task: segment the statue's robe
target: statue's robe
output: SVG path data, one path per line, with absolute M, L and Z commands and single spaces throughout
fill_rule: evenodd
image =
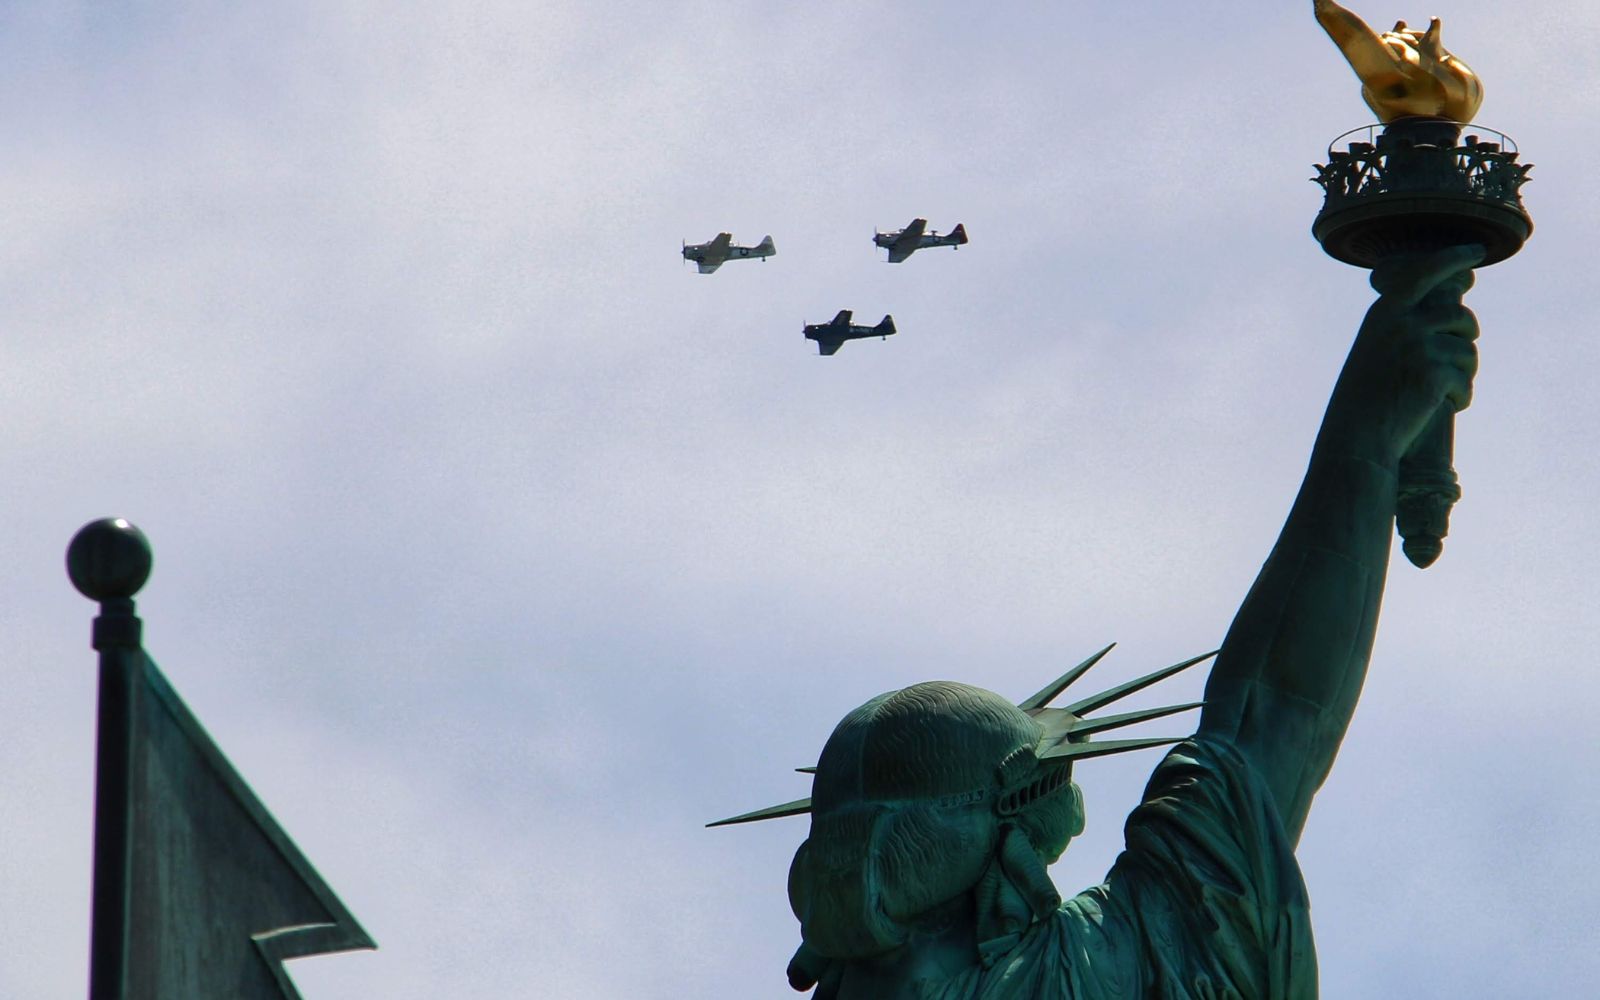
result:
M 932 1000 L 1308 1000 L 1317 997 L 1317 975 L 1306 893 L 1290 841 L 1263 781 L 1237 750 L 1227 743 L 1199 737 L 1175 747 L 1158 767 L 1126 825 L 1126 846 L 1103 883 L 1070 899 L 985 968 L 975 967 L 951 980 L 921 982 L 912 992 Z

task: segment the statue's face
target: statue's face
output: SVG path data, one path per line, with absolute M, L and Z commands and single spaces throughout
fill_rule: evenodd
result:
M 1075 782 L 1070 782 L 1055 793 L 1038 800 L 1017 817 L 1017 821 L 1046 865 L 1058 860 L 1072 838 L 1081 833 L 1085 822 L 1084 804 L 1081 791 Z

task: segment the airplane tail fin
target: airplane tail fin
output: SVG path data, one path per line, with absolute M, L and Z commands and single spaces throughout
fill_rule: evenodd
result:
M 873 330 L 874 333 L 884 337 L 896 333 L 896 328 L 893 319 L 891 315 L 886 314 L 884 318 Z
M 759 253 L 763 256 L 768 256 L 775 255 L 775 244 L 771 235 L 766 235 L 755 249 Z
M 964 245 L 969 241 L 963 223 L 958 223 L 951 232 L 950 235 L 954 245 Z

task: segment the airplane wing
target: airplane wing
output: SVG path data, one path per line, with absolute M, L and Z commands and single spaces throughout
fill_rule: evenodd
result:
M 900 234 L 889 248 L 888 262 L 902 262 L 921 246 L 923 234 L 927 224 L 925 219 L 918 218 L 913 220 Z
M 722 263 L 728 259 L 731 240 L 731 233 L 720 233 L 711 241 L 701 247 L 701 254 L 698 260 L 699 273 L 706 274 L 714 272 Z
M 843 344 L 843 339 L 828 339 L 824 340 L 819 338 L 817 342 L 820 356 L 827 356 L 835 354 Z
M 853 314 L 852 310 L 844 309 L 839 312 L 829 325 L 833 327 L 848 327 Z

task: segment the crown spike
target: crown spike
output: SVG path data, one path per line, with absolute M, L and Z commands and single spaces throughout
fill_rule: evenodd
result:
M 1043 708 L 1066 688 L 1077 680 L 1107 654 L 1117 644 L 1113 642 L 1080 663 L 1030 697 L 1017 704 L 1024 711 Z
M 1066 709 L 1074 714 L 1081 716 L 1096 710 L 1214 656 L 1219 650 L 1208 652 L 1116 686 L 1077 702 Z
M 1070 734 L 1074 738 L 1132 725 L 1201 707 L 1205 702 L 1194 702 L 1149 709 L 1139 710 L 1120 714 L 1090 719 L 1080 719 L 1072 728 Z
M 811 812 L 811 798 L 807 797 L 779 805 L 757 810 L 706 824 L 708 828 L 805 814 Z
M 1039 760 L 1041 764 L 1051 764 L 1140 750 L 1179 743 L 1189 738 L 1187 735 L 1178 737 L 1096 741 L 1078 743 L 1068 742 L 1062 743 L 1040 753 Z

